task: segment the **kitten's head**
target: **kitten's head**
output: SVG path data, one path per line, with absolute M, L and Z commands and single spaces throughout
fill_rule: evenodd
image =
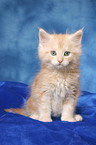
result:
M 82 33 L 83 29 L 82 29 L 78 31 L 73 34 L 50 34 L 48 33 L 44 30 L 40 28 L 39 29 L 39 46 L 38 50 L 39 56 L 41 60 L 42 63 L 45 64 L 50 67 L 61 68 L 63 68 L 67 66 L 72 63 L 76 64 L 79 60 L 79 58 L 81 54 L 81 43 Z

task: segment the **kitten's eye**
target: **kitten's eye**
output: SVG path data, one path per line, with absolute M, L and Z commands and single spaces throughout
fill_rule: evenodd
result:
M 70 52 L 69 51 L 65 51 L 64 56 L 69 56 L 70 54 Z
M 51 51 L 51 55 L 53 56 L 57 55 L 56 51 Z

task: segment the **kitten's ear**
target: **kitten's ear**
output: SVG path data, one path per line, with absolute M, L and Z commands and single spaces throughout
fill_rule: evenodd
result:
M 46 32 L 46 31 L 41 28 L 39 28 L 39 38 L 40 42 L 45 42 L 49 40 L 51 36 L 50 35 L 50 34 Z
M 83 28 L 79 30 L 73 34 L 70 35 L 70 39 L 75 42 L 77 43 L 81 43 L 83 30 L 85 28 Z

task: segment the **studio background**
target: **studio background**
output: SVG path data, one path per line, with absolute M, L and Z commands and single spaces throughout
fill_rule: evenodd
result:
M 80 80 L 80 89 L 92 92 L 96 92 L 96 0 L 45 0 L 47 1 L 41 0 L 0 0 L 0 81 L 11 81 L 22 82 L 28 84 L 32 82 L 36 74 L 40 68 L 40 62 L 38 58 L 37 50 L 38 44 L 38 27 L 44 28 L 47 32 L 51 33 L 55 31 L 57 33 L 66 33 L 67 29 L 69 33 L 73 33 L 78 30 L 84 27 L 83 37 L 82 42 L 82 55 L 80 61 L 80 71 L 81 75 Z

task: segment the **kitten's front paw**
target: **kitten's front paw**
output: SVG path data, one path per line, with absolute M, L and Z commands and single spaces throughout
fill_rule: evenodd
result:
M 52 122 L 52 119 L 47 117 L 41 117 L 40 116 L 39 121 L 46 122 Z
M 61 121 L 62 121 L 75 122 L 76 122 L 76 119 L 72 117 L 65 117 L 63 118 L 62 116 Z
M 62 116 L 61 121 L 65 121 L 72 122 L 82 121 L 83 119 L 81 115 L 76 114 L 74 117 L 69 117 L 65 116 L 67 117 L 63 117 Z

